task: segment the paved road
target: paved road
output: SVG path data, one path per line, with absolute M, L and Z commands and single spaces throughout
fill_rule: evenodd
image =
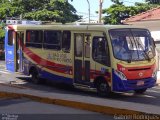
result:
M 0 118 L 10 116 L 10 118 L 16 118 L 16 119 L 17 120 L 25 120 L 23 119 L 30 120 L 54 120 L 60 119 L 69 120 L 76 120 L 74 119 L 79 120 L 83 119 L 84 120 L 88 120 L 88 118 L 94 120 L 106 120 L 108 119 L 113 120 L 114 118 L 113 116 L 109 116 L 98 113 L 86 111 L 87 110 L 81 110 L 67 107 L 55 105 L 41 103 L 33 101 L 24 98 L 22 99 L 0 99 Z M 17 119 L 16 117 L 17 117 L 19 118 Z

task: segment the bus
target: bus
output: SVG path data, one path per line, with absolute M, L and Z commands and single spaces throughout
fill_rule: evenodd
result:
M 6 66 L 7 70 L 14 72 L 22 72 L 26 75 L 31 75 L 31 79 L 34 83 L 38 83 L 42 80 L 48 79 L 59 83 L 64 83 L 75 86 L 83 87 L 91 89 L 95 89 L 99 95 L 106 96 L 113 92 L 120 92 L 133 91 L 137 93 L 143 93 L 149 88 L 155 86 L 156 82 L 156 77 L 157 71 L 156 67 L 155 46 L 154 42 L 148 29 L 136 27 L 129 25 L 121 25 L 77 24 L 61 24 L 43 25 L 18 24 L 16 25 L 8 25 L 6 29 L 5 40 L 5 54 Z

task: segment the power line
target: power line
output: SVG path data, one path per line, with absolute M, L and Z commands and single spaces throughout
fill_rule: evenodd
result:
M 87 15 L 89 14 L 85 12 L 77 12 L 78 14 Z M 90 14 L 92 16 L 95 14 Z
M 121 0 L 121 2 L 131 3 L 135 4 L 135 2 L 133 2 L 125 0 Z M 142 1 L 145 2 L 145 0 Z

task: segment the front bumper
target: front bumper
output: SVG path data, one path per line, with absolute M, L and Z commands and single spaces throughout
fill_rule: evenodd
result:
M 112 72 L 112 91 L 118 92 L 122 92 L 127 91 L 141 89 L 150 88 L 156 85 L 156 78 L 151 78 L 153 77 L 143 79 L 135 80 L 121 80 L 114 72 L 113 70 Z M 142 85 L 138 85 L 136 84 L 140 81 L 142 81 L 145 83 Z

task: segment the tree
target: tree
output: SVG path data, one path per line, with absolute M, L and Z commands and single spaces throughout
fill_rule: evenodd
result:
M 151 4 L 160 4 L 160 0 L 144 0 L 147 2 Z
M 76 14 L 76 10 L 70 3 L 65 0 L 0 0 L 0 19 L 4 20 L 5 19 L 8 17 L 22 17 L 22 19 L 33 20 L 51 21 L 55 21 L 64 23 L 67 22 L 72 22 L 77 20 L 81 18 L 81 17 Z
M 13 19 L 22 17 L 22 19 L 33 20 L 51 21 L 62 22 L 62 23 L 71 22 L 75 21 L 81 18 L 81 16 L 79 16 L 76 14 L 76 10 L 68 1 L 64 0 L 0 0 L 0 23 L 3 19 L 4 22 L 9 17 Z M 3 40 L 4 38 L 4 31 L 0 25 L 0 40 Z
M 77 20 L 80 19 L 80 16 L 76 15 L 76 11 L 74 7 L 70 4 L 68 2 L 60 1 L 51 0 L 48 4 L 45 5 L 41 8 L 35 8 L 29 12 L 24 14 L 24 18 L 29 19 L 39 20 L 46 21 L 44 20 L 51 21 L 55 21 L 64 23 L 67 22 L 72 22 Z
M 0 21 L 0 43 L 2 43 L 5 35 L 5 31 L 4 28 L 5 24 L 4 23 Z
M 113 2 L 113 6 L 112 4 L 108 9 L 104 9 L 103 12 L 103 13 L 107 15 L 104 17 L 103 18 L 105 24 L 122 24 L 121 21 L 125 19 L 130 17 L 131 16 L 135 15 L 139 13 L 144 12 L 158 5 L 154 5 L 146 3 L 135 3 L 135 6 L 125 6 L 122 1 L 121 3 L 120 0 L 110 0 Z
M 11 2 L 8 0 L 1 0 L 0 3 L 0 20 L 4 20 L 8 17 L 14 17 L 18 16 L 21 12 L 21 8 L 20 10 L 18 4 L 17 6 L 13 6 Z

